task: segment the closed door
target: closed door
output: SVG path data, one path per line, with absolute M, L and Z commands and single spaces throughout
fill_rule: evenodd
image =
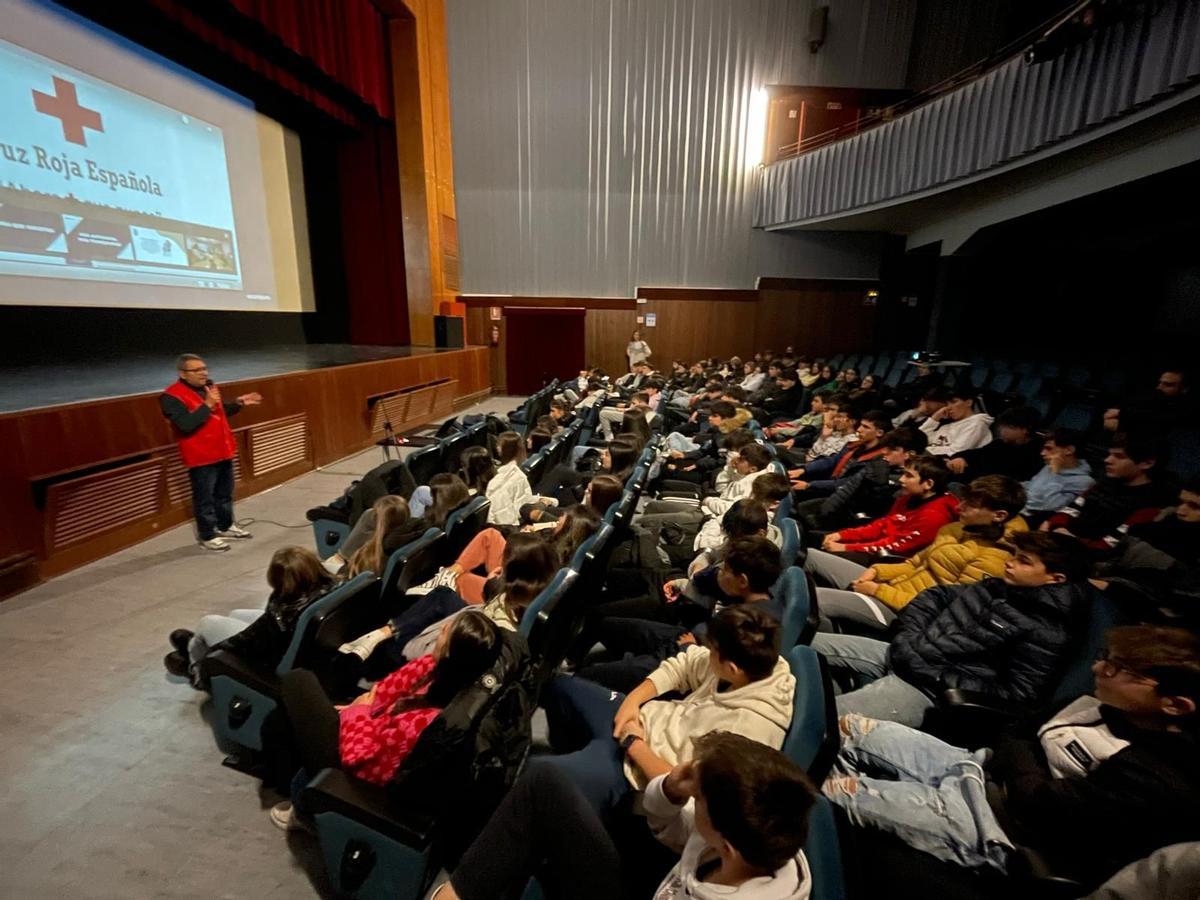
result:
M 532 394 L 553 378 L 574 378 L 585 365 L 585 309 L 579 308 L 506 307 L 504 312 L 506 332 L 506 377 L 508 393 L 516 395 Z

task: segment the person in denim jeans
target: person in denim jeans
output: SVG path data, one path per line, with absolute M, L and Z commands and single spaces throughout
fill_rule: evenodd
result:
M 839 719 L 843 746 L 822 792 L 845 810 L 853 825 L 881 830 L 938 859 L 967 867 L 1005 870 L 1015 847 L 1029 847 L 1049 860 L 1055 872 L 1094 887 L 1125 865 L 1168 845 L 1200 839 L 1200 717 L 1200 637 L 1182 628 L 1125 625 L 1108 631 L 1107 648 L 1093 666 L 1094 693 L 1074 700 L 1028 736 L 1018 733 L 1000 740 L 994 750 L 967 751 L 905 726 L 851 714 Z

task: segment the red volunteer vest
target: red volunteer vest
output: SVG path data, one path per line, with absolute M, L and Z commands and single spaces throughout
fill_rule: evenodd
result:
M 209 417 L 200 428 L 188 435 L 176 433 L 180 453 L 185 465 L 189 468 L 212 464 L 233 458 L 236 454 L 236 444 L 222 405 L 218 404 L 211 412 Z M 190 413 L 205 403 L 201 396 L 181 382 L 177 381 L 166 389 L 165 393 L 181 401 Z

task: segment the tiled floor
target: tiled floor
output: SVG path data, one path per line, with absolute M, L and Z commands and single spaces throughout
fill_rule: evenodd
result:
M 218 555 L 197 549 L 190 526 L 183 526 L 0 603 L 0 898 L 249 898 L 267 900 L 326 895 L 314 840 L 302 835 L 286 836 L 268 821 L 266 810 L 278 797 L 259 795 L 258 782 L 220 765 L 221 756 L 202 717 L 203 695 L 167 679 L 161 663 L 172 628 L 193 626 L 199 616 L 260 602 L 266 596 L 265 569 L 272 552 L 285 544 L 313 545 L 305 510 L 335 497 L 354 475 L 364 473 L 381 460 L 374 448 L 237 504 L 238 520 L 253 518 L 254 539 Z M 493 398 L 465 412 L 509 411 L 520 401 L 512 398 Z

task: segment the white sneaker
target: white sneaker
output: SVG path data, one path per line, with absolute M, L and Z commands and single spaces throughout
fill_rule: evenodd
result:
M 206 541 L 200 541 L 200 546 L 208 550 L 216 552 L 229 551 L 230 545 L 220 537 L 215 537 Z
M 445 586 L 456 589 L 459 573 L 447 567 L 443 567 L 431 578 L 422 584 L 410 589 L 409 593 L 419 593 L 426 594 L 438 587 Z
M 365 662 L 377 646 L 391 636 L 390 629 L 380 628 L 366 634 L 355 640 L 340 645 L 338 649 L 340 653 L 356 655 Z
M 272 807 L 269 814 L 272 823 L 282 830 L 288 831 L 293 830 L 303 830 L 311 833 L 313 829 L 311 825 L 296 814 L 291 801 L 283 801 Z
M 232 525 L 228 528 L 218 532 L 220 537 L 232 539 L 247 539 L 252 538 L 252 534 L 236 525 Z

